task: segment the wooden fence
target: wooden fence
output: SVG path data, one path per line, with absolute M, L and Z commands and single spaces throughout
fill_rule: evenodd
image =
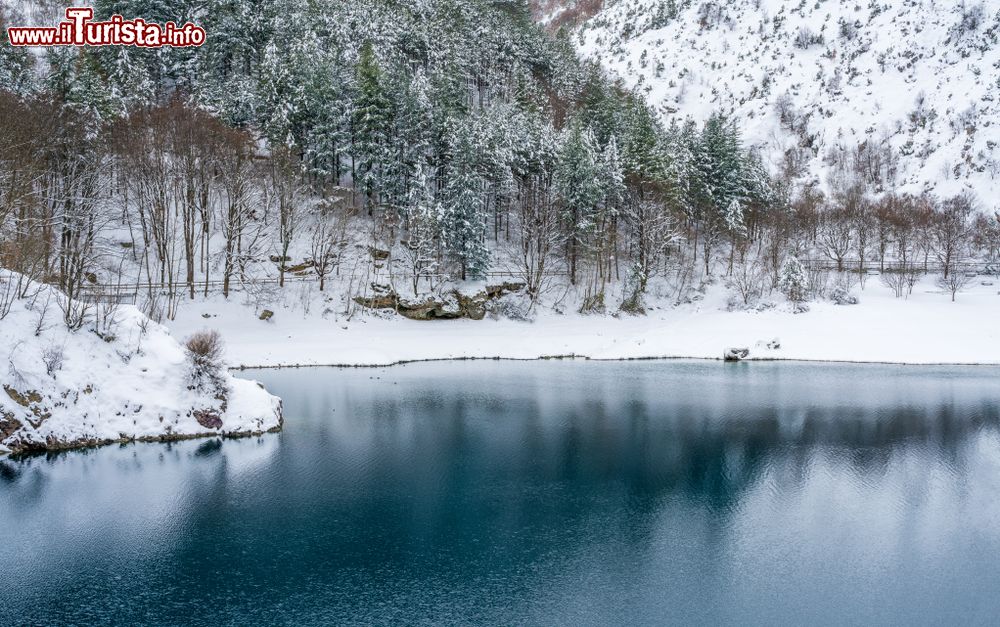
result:
M 193 284 L 195 294 L 221 293 L 224 284 L 222 280 L 196 280 L 192 284 L 182 281 L 171 283 L 144 282 L 132 283 L 85 284 L 80 293 L 81 298 L 98 302 L 116 301 L 126 303 L 134 303 L 143 295 L 151 293 L 161 295 L 183 295 L 189 293 Z M 913 270 L 923 273 L 943 273 L 943 264 L 932 260 L 926 264 L 921 261 L 904 264 L 896 260 L 880 263 L 876 260 L 861 262 L 856 259 L 843 261 L 841 265 L 844 271 L 874 273 Z M 962 261 L 951 264 L 954 271 L 979 275 L 1000 275 L 1000 263 Z M 244 282 L 234 276 L 230 282 L 230 290 L 235 291 L 245 291 L 246 283 L 256 288 L 279 285 L 280 279 L 276 277 L 255 278 Z M 351 274 L 328 275 L 326 280 L 365 282 L 385 278 L 384 274 L 356 272 Z M 833 259 L 801 259 L 806 269 L 812 271 L 838 271 L 838 263 Z M 318 283 L 318 277 L 311 273 L 302 275 L 289 273 L 284 278 L 285 284 Z M 484 279 L 488 281 L 519 280 L 517 275 L 511 272 L 494 271 L 485 273 Z M 567 271 L 545 272 L 545 278 L 569 276 Z M 423 275 L 438 280 L 454 278 L 443 274 Z

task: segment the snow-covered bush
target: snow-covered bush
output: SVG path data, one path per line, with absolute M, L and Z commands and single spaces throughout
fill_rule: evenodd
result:
M 514 293 L 512 294 L 507 294 L 498 298 L 487 301 L 485 307 L 487 314 L 492 319 L 497 320 L 503 318 L 519 321 L 530 321 L 534 318 L 531 299 L 526 294 L 520 293 Z
M 257 311 L 267 309 L 276 310 L 279 304 L 284 304 L 285 294 L 278 285 L 265 282 L 248 282 L 243 285 L 244 305 Z
M 699 25 L 701 29 L 711 29 L 730 19 L 729 18 L 725 8 L 725 3 L 705 2 L 699 7 L 697 16 Z
M 807 49 L 814 45 L 821 45 L 825 42 L 823 34 L 817 34 L 807 27 L 803 27 L 798 32 L 794 40 L 793 44 L 796 48 L 803 49 Z
M 806 270 L 796 257 L 790 257 L 782 264 L 779 274 L 778 289 L 792 302 L 797 304 L 806 300 L 808 295 L 809 287 L 809 280 Z
M 898 271 L 886 272 L 881 273 L 880 278 L 883 285 L 893 290 L 895 297 L 899 298 L 910 295 L 915 285 L 919 280 L 919 272 L 911 264 L 909 266 Z
M 12 277 L 0 277 L 0 320 L 3 320 L 9 313 L 14 303 L 18 297 L 18 289 Z
M 61 292 L 56 294 L 56 301 L 63 315 L 63 320 L 67 328 L 71 330 L 78 330 L 84 326 L 91 317 L 91 304 L 86 301 L 68 296 Z
M 221 382 L 221 375 L 224 366 L 223 361 L 224 346 L 220 334 L 215 330 L 197 332 L 188 338 L 185 342 L 186 353 L 191 366 L 191 384 L 193 389 L 202 390 L 213 390 L 218 388 Z
M 137 306 L 147 319 L 158 323 L 162 323 L 164 316 L 163 298 L 159 290 L 152 290 L 141 295 Z
M 859 27 L 859 23 L 842 19 L 839 24 L 839 36 L 846 41 L 853 41 L 857 36 Z
M 594 293 L 588 291 L 583 297 L 579 309 L 579 313 L 584 314 L 602 314 L 606 312 L 605 297 L 605 292 L 601 291 Z
M 63 346 L 57 344 L 53 344 L 42 350 L 42 360 L 46 368 L 46 373 L 50 376 L 54 377 L 56 372 L 62 369 L 65 358 L 65 352 Z
M 960 38 L 968 33 L 973 33 L 978 31 L 984 21 L 985 15 L 984 7 L 982 3 L 968 3 L 963 0 L 959 6 L 959 18 L 956 24 L 952 27 L 951 32 L 956 38 Z
M 829 299 L 837 305 L 854 305 L 859 303 L 858 297 L 851 293 L 847 287 L 843 285 L 837 285 L 832 291 Z

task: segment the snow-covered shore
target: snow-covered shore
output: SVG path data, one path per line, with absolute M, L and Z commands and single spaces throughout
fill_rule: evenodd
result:
M 269 367 L 311 365 L 379 366 L 408 361 L 469 358 L 531 359 L 572 355 L 594 359 L 699 358 L 720 359 L 725 347 L 750 347 L 752 359 L 773 359 L 922 364 L 1000 364 L 1000 296 L 995 285 L 983 285 L 979 279 L 954 302 L 929 280 L 919 284 L 908 299 L 898 299 L 875 277 L 870 279 L 857 305 L 839 306 L 829 302 L 809 303 L 809 312 L 796 314 L 785 304 L 765 311 L 726 311 L 726 291 L 720 284 L 711 288 L 702 301 L 676 307 L 664 306 L 649 310 L 646 316 L 586 316 L 542 311 L 534 322 L 491 320 L 410 321 L 400 317 L 356 316 L 348 320 L 330 313 L 322 317 L 314 306 L 307 316 L 298 306 L 278 307 L 272 320 L 263 321 L 237 300 L 216 299 L 186 305 L 170 328 L 179 336 L 207 327 L 219 330 L 226 339 L 228 363 L 234 367 Z M 771 350 L 765 345 L 777 337 L 782 347 Z
M 164 441 L 211 435 L 243 436 L 281 429 L 281 401 L 255 382 L 221 373 L 221 391 L 199 392 L 190 389 L 190 368 L 183 349 L 165 327 L 149 321 L 133 306 L 122 306 L 100 335 L 88 326 L 72 332 L 65 327 L 56 300 L 60 295 L 52 288 L 41 286 L 37 296 L 15 301 L 9 314 L 0 323 L 0 357 L 7 362 L 0 367 L 0 453 L 60 449 L 128 441 Z M 3 272 L 0 282 L 12 276 Z

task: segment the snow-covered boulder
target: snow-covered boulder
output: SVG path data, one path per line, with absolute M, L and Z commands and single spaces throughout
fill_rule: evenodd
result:
M 94 309 L 97 318 L 72 331 L 63 322 L 64 296 L 51 286 L 32 284 L 8 302 L 11 307 L 0 323 L 0 383 L 0 452 L 10 453 L 60 449 L 128 441 L 164 441 L 211 435 L 240 436 L 280 430 L 282 424 L 281 401 L 254 381 L 235 378 L 222 368 L 214 388 L 201 391 L 192 386 L 192 367 L 184 349 L 163 326 L 151 321 L 132 305 L 122 305 L 114 311 Z M 13 287 L 19 276 L 0 269 L 0 294 Z
M 748 357 L 750 352 L 748 348 L 729 348 L 724 351 L 723 357 L 724 361 L 733 362 L 742 360 Z

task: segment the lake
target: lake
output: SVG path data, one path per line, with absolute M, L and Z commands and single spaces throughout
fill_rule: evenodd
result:
M 257 438 L 132 445 L 0 461 L 0 625 L 112 624 L 541 624 L 994 624 L 1000 614 L 1000 369 L 795 363 L 478 361 L 425 363 L 376 369 L 297 369 L 247 371 L 284 399 L 285 432 Z

